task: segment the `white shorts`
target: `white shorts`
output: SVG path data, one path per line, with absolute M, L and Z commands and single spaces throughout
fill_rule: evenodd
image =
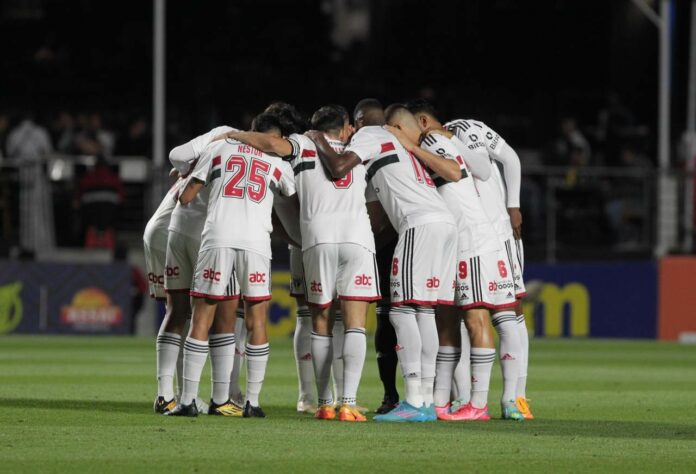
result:
M 190 291 L 192 283 L 194 270 L 198 257 L 198 253 L 200 245 L 200 240 L 175 231 L 170 231 L 167 246 L 165 276 L 165 288 L 167 292 L 186 292 Z
M 522 240 L 515 240 L 514 237 L 506 241 L 505 245 L 509 258 L 512 263 L 515 288 L 515 296 L 519 299 L 523 298 L 526 294 L 526 289 L 523 278 L 524 260 L 524 250 Z
M 291 280 L 290 285 L 290 296 L 305 296 L 304 272 L 303 261 L 303 254 L 301 249 L 293 246 L 289 246 L 289 256 Z
M 305 285 L 308 304 L 320 307 L 329 307 L 334 299 L 365 301 L 376 301 L 381 299 L 379 288 L 379 280 L 375 253 L 358 244 L 347 243 L 335 244 L 318 244 L 304 251 L 303 256 L 305 272 Z
M 230 300 L 242 297 L 247 301 L 262 301 L 271 299 L 271 284 L 270 259 L 254 252 L 231 248 L 213 248 L 200 251 L 194 274 L 191 296 L 208 298 L 218 300 Z
M 149 290 L 150 297 L 160 300 L 164 300 L 166 296 L 164 287 L 165 279 L 164 275 L 165 271 L 165 259 L 166 251 L 152 247 L 146 242 L 144 242 L 144 252 Z M 160 248 L 166 248 L 166 245 L 165 245 Z
M 457 229 L 453 224 L 441 223 L 434 223 L 412 228 L 399 235 L 399 239 L 394 253 L 390 278 L 391 305 L 415 304 L 422 305 L 453 304 L 455 285 L 457 249 Z
M 506 250 L 476 256 L 468 256 L 462 252 L 457 265 L 457 275 L 455 304 L 464 309 L 484 307 L 493 310 L 509 309 L 516 306 L 513 275 L 513 269 Z

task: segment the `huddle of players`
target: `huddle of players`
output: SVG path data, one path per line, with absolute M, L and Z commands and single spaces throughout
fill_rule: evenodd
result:
M 354 109 L 355 134 L 346 111 L 340 106 L 324 106 L 312 116 L 312 131 L 301 134 L 306 128 L 292 106 L 277 102 L 256 118 L 250 133 L 221 126 L 172 151 L 170 158 L 180 177 L 146 227 L 145 245 L 154 296 L 163 296 L 159 283 L 166 287 L 167 313 L 157 340 L 158 394 L 154 410 L 169 415 L 196 416 L 199 377 L 209 351 L 211 357 L 213 392 L 208 413 L 231 416 L 264 416 L 258 401 L 269 351 L 265 328 L 270 292 L 270 237 L 273 210 L 278 220 L 275 227 L 290 243 L 294 294 L 303 290 L 308 309 L 300 297 L 295 348 L 300 384 L 299 411 L 315 411 L 318 419 L 337 418 L 330 383 L 332 364 L 338 385 L 338 418 L 343 421 L 366 421 L 355 401 L 366 353 L 365 324 L 369 302 L 379 301 L 377 342 L 380 371 L 386 394 L 375 421 L 489 420 L 487 405 L 488 388 L 495 351 L 488 323 L 490 315 L 500 335 L 504 387 L 501 405 L 504 419 L 532 418 L 525 396 L 527 339 L 524 318 L 513 311 L 524 291 L 521 275 L 522 247 L 519 238 L 519 161 L 513 150 L 494 132 L 480 122 L 458 120 L 443 126 L 427 102 L 389 106 L 385 111 L 375 99 L 365 99 Z M 177 403 L 174 395 L 173 379 L 188 310 L 188 294 L 194 303 L 190 331 L 183 345 L 183 386 Z M 235 358 L 236 334 L 247 359 L 246 403 L 241 407 L 238 377 L 241 358 Z M 339 357 L 334 358 L 332 305 L 339 308 L 344 330 Z M 400 404 L 393 381 L 397 356 L 404 376 L 406 397 Z M 514 238 L 501 177 L 488 154 L 504 163 L 510 215 L 516 220 Z M 311 359 L 320 406 L 313 408 L 309 371 L 302 367 Z M 156 255 L 167 241 L 164 277 L 158 277 Z M 245 336 L 236 311 L 240 297 L 244 302 Z M 168 211 L 171 216 L 166 232 L 152 231 L 163 226 Z M 304 337 L 308 328 L 306 313 L 311 313 L 311 338 Z M 395 344 L 384 346 L 395 335 Z

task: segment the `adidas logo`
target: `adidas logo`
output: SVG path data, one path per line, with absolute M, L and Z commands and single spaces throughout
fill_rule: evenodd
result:
M 507 353 L 505 353 L 501 358 L 501 360 L 515 360 L 515 359 L 511 354 Z
M 399 295 L 400 294 L 396 291 L 394 291 L 392 295 L 394 297 L 398 297 Z
M 301 360 L 306 361 L 310 361 L 312 360 L 312 356 L 311 353 L 307 353 L 301 357 Z
M 513 296 L 511 292 L 508 292 L 507 297 L 508 298 L 512 298 Z

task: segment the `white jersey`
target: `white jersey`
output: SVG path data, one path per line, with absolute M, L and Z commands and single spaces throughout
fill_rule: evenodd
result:
M 200 251 L 215 248 L 232 248 L 250 251 L 271 259 L 272 214 L 274 194 L 276 190 L 287 196 L 293 195 L 295 191 L 292 169 L 289 164 L 278 158 L 273 157 L 239 141 L 227 139 L 212 143 L 207 147 L 190 177 L 204 182 L 209 189 L 208 210 L 202 237 Z
M 381 127 L 375 126 L 366 126 L 356 132 L 346 150 L 354 153 L 362 159 L 366 166 L 368 184 L 367 201 L 373 201 L 379 199 L 387 214 L 393 227 L 401 234 L 408 229 L 436 222 L 441 222 L 454 224 L 454 220 L 446 205 L 436 190 L 433 180 L 422 164 L 403 147 L 393 135 Z
M 303 135 L 293 134 L 288 138 L 293 147 L 291 163 L 294 171 L 296 187 L 300 204 L 300 224 L 303 251 L 319 244 L 329 244 L 350 243 L 360 245 L 375 253 L 375 246 L 369 218 L 367 213 L 365 195 L 367 185 L 365 165 L 358 165 L 343 178 L 338 180 L 331 179 L 317 155 L 316 148 L 312 140 Z M 345 148 L 342 142 L 326 138 L 334 150 L 340 153 Z
M 496 165 L 489 156 L 491 175 L 490 179 L 483 181 L 475 178 L 475 183 L 480 195 L 483 207 L 501 241 L 507 241 L 512 234 L 512 230 L 509 217 L 505 203 L 504 191 L 502 187 L 500 173 Z M 488 153 L 482 128 L 467 120 L 456 120 L 446 124 L 445 127 L 451 132 L 471 151 Z
M 432 153 L 457 162 L 461 171 L 461 179 L 457 182 L 449 182 L 432 173 L 433 180 L 439 192 L 455 219 L 460 237 L 459 242 L 460 250 L 478 255 L 494 252 L 502 248 L 497 235 L 484 209 L 471 172 L 457 147 L 453 141 L 441 135 L 431 134 L 425 138 L 421 144 L 422 148 Z
M 204 227 L 206 216 L 209 190 L 207 186 L 199 192 L 189 204 L 183 205 L 177 202 L 171 216 L 169 230 L 174 231 L 195 239 L 200 240 Z M 237 131 L 233 128 L 228 126 L 219 126 L 207 132 L 172 150 L 170 154 L 170 160 L 173 166 L 181 172 L 188 172 L 188 168 L 195 160 L 200 158 L 203 152 L 216 136 L 229 131 Z
M 146 225 L 144 232 L 143 239 L 150 247 L 157 250 L 166 251 L 166 237 L 172 213 L 177 203 L 178 196 L 180 191 L 181 184 L 184 180 L 179 179 L 173 185 L 166 194 L 162 201 Z M 157 239 L 156 235 L 164 236 L 164 239 Z M 158 244 L 163 240 L 164 246 Z

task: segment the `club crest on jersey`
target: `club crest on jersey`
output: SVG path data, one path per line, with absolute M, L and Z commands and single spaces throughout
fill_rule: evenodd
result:
M 355 277 L 355 281 L 354 282 L 356 286 L 372 286 L 373 277 L 363 274 Z
M 313 280 L 310 284 L 310 291 L 314 293 L 320 293 L 323 291 L 321 282 L 318 282 Z
M 249 283 L 254 284 L 262 284 L 267 282 L 266 279 L 266 273 L 258 272 L 254 272 L 249 275 Z
M 212 268 L 208 268 L 203 271 L 203 279 L 215 282 L 219 282 L 221 278 L 221 272 L 217 271 L 216 271 Z

